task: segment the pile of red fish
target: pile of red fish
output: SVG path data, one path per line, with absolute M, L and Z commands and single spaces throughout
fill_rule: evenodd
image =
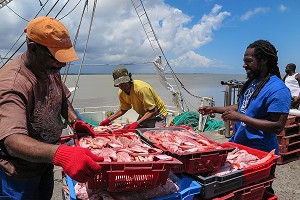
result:
M 204 137 L 199 134 L 194 134 L 187 130 L 157 130 L 155 131 L 147 131 L 142 134 L 153 143 L 163 147 L 167 150 L 172 153 L 181 154 L 191 153 L 195 153 L 213 150 L 219 149 L 223 148 L 217 144 L 217 143 L 209 141 L 208 139 Z
M 93 128 L 96 133 L 112 133 L 114 131 L 119 130 L 124 128 L 125 127 L 121 124 L 117 123 L 112 123 L 114 124 L 111 124 L 107 126 L 97 126 Z
M 133 133 L 129 133 L 120 135 L 112 134 L 108 134 L 105 136 L 101 136 L 93 138 L 89 137 L 84 137 L 79 140 L 79 145 L 84 148 L 90 148 L 91 152 L 99 156 L 104 157 L 104 162 L 150 162 L 160 160 L 174 160 L 171 156 L 164 155 L 161 150 L 157 148 L 153 148 L 150 146 L 144 143 Z
M 236 171 L 240 169 L 246 168 L 251 166 L 260 164 L 265 162 L 272 158 L 274 156 L 275 150 L 272 150 L 268 155 L 261 159 L 260 159 L 256 156 L 249 153 L 245 150 L 241 150 L 237 148 L 231 152 L 228 153 L 226 163 L 217 171 L 213 173 L 213 175 L 220 176 Z

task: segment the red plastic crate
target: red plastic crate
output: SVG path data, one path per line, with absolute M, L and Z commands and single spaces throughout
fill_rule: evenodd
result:
M 225 150 L 221 150 L 209 151 L 200 153 L 188 154 L 178 154 L 166 153 L 169 155 L 176 158 L 182 162 L 184 164 L 175 166 L 172 170 L 175 173 L 180 173 L 184 172 L 190 174 L 195 174 L 207 172 L 215 171 L 221 168 L 224 164 L 226 160 L 228 152 L 232 150 L 228 150 L 224 149 Z
M 137 190 L 154 188 L 162 184 L 166 183 L 171 167 L 175 163 L 173 162 L 168 163 L 164 162 L 159 162 L 137 163 L 100 163 L 102 169 L 102 173 L 98 174 L 93 180 L 88 180 L 88 188 L 93 189 L 106 189 L 111 192 L 116 192 Z
M 196 133 L 191 130 L 184 127 L 166 127 L 162 128 L 153 128 L 137 129 L 137 132 L 145 142 L 153 146 L 162 150 L 167 154 L 181 161 L 184 165 L 178 165 L 171 169 L 175 173 L 182 173 L 184 172 L 190 174 L 195 174 L 214 171 L 218 170 L 222 166 L 223 166 L 226 160 L 228 153 L 234 149 L 234 148 L 223 145 L 211 140 L 208 138 L 198 133 Z M 155 144 L 142 134 L 146 131 L 163 131 L 166 130 L 186 130 L 193 135 L 199 135 L 207 140 L 212 143 L 223 147 L 223 149 L 219 149 L 213 150 L 194 153 L 179 153 L 177 154 L 170 152 L 160 144 Z
M 161 160 L 148 162 L 99 162 L 102 168 L 101 173 L 95 176 L 93 180 L 88 180 L 88 188 L 93 189 L 106 189 L 111 192 L 134 191 L 132 190 L 150 189 L 166 183 L 169 174 L 172 167 L 183 164 L 177 159 L 175 158 L 171 161 L 165 161 Z M 69 135 L 61 137 L 61 143 L 64 143 L 69 140 L 73 138 L 75 146 L 79 146 L 78 138 L 74 135 Z M 130 135 L 115 134 L 115 138 L 122 136 L 131 137 Z M 103 134 L 98 136 L 101 137 L 110 136 L 113 134 Z
M 278 198 L 278 196 L 274 194 L 270 193 L 266 191 L 265 192 L 262 200 L 277 200 Z
M 256 184 L 239 189 L 231 192 L 223 196 L 212 199 L 214 200 L 264 200 L 264 198 L 267 186 L 268 187 L 270 187 L 271 184 L 275 178 L 269 178 L 269 179 Z
M 257 182 L 264 179 L 268 178 L 270 175 L 271 166 L 275 164 L 275 160 L 279 158 L 279 156 L 277 155 L 273 155 L 272 158 L 265 162 L 257 165 L 250 166 L 246 168 L 243 168 L 244 175 L 243 184 L 244 185 L 248 185 L 252 183 Z M 240 149 L 246 150 L 247 152 L 256 156 L 261 159 L 267 155 L 268 155 L 268 152 L 266 152 L 259 150 L 235 143 L 231 142 L 225 142 L 227 143 L 223 143 L 223 145 L 226 145 L 238 147 Z

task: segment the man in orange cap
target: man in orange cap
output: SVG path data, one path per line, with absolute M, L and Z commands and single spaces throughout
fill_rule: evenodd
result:
M 26 29 L 27 39 L 26 37 L 27 50 L 2 68 L 0 72 L 0 184 L 0 196 L 4 196 L 10 199 L 51 199 L 54 185 L 53 176 L 53 165 L 61 166 L 70 177 L 79 182 L 85 182 L 96 175 L 101 170 L 101 166 L 97 162 L 103 161 L 103 157 L 99 157 L 93 154 L 87 149 L 62 145 L 57 145 L 64 127 L 61 116 L 68 121 L 76 132 L 84 133 L 89 135 L 94 136 L 94 132 L 89 125 L 79 120 L 71 104 L 67 99 L 71 94 L 61 79 L 60 69 L 66 66 L 66 62 L 71 62 L 78 59 L 75 51 L 72 45 L 68 31 L 62 23 L 53 18 L 41 16 L 30 21 Z

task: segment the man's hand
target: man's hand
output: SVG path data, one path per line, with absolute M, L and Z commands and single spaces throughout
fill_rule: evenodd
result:
M 134 129 L 138 128 L 139 124 L 138 122 L 134 122 L 130 124 L 125 126 L 123 129 Z
M 90 125 L 86 123 L 79 119 L 77 120 L 72 124 L 72 128 L 74 129 L 76 133 L 83 133 L 93 137 L 95 137 L 95 135 L 96 135 L 94 131 L 90 126 Z
M 300 96 L 295 96 L 297 97 L 293 97 L 293 102 L 298 102 L 296 103 L 300 102 Z
M 108 126 L 110 124 L 111 120 L 108 118 L 106 118 L 106 119 L 100 122 L 99 125 L 100 126 Z
M 200 107 L 199 106 L 198 111 L 200 114 L 204 114 L 205 115 L 214 113 L 213 107 L 209 106 L 203 106 L 205 107 Z
M 90 151 L 89 149 L 78 147 L 73 147 L 65 145 L 60 145 L 62 146 L 59 146 L 54 156 L 53 163 L 54 165 L 61 166 L 66 174 L 67 174 L 73 179 L 78 182 L 83 183 L 87 182 L 89 179 L 93 179 L 95 175 L 99 173 L 101 170 L 101 166 L 96 162 L 101 162 L 105 159 L 101 156 L 97 156 Z
M 238 122 L 236 121 L 242 122 L 242 119 L 244 115 L 238 112 L 231 110 L 227 110 L 222 114 L 222 118 L 225 122 L 226 121 L 228 120 Z

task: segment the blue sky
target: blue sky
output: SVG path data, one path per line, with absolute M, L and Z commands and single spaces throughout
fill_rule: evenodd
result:
M 295 0 L 171 0 L 144 0 L 143 2 L 152 25 L 167 59 L 176 73 L 206 73 L 229 74 L 244 74 L 245 72 L 242 66 L 243 55 L 247 45 L 258 39 L 265 39 L 274 44 L 278 51 L 280 69 L 282 74 L 286 64 L 292 62 L 300 66 L 300 28 L 299 24 L 300 18 L 300 1 Z M 98 0 L 95 16 L 85 56 L 84 51 L 92 12 L 93 1 L 89 1 L 88 9 L 85 13 L 76 45 L 76 50 L 80 59 L 72 64 L 78 64 L 82 62 L 86 64 L 110 64 L 110 66 L 83 66 L 82 73 L 109 73 L 120 64 L 133 63 L 137 64 L 127 67 L 134 73 L 156 72 L 153 65 L 145 65 L 136 63 L 152 62 L 155 58 L 148 41 L 130 0 Z M 40 9 L 41 5 L 38 1 L 24 0 L 13 0 L 8 6 L 0 9 L 1 26 L 0 31 L 0 54 L 2 58 L 20 36 L 27 23 L 27 20 L 32 19 Z M 70 14 L 62 18 L 74 8 L 78 1 L 72 0 L 57 17 L 67 26 L 73 39 L 74 39 L 83 7 L 84 0 Z M 54 17 L 67 1 L 61 0 L 49 15 Z M 50 0 L 39 15 L 45 15 L 56 1 Z M 76 66 L 72 66 L 71 71 L 76 73 L 80 69 Z M 25 39 L 24 34 L 21 39 L 13 49 L 17 48 L 19 43 Z M 46 0 L 41 0 L 41 4 L 45 4 Z

